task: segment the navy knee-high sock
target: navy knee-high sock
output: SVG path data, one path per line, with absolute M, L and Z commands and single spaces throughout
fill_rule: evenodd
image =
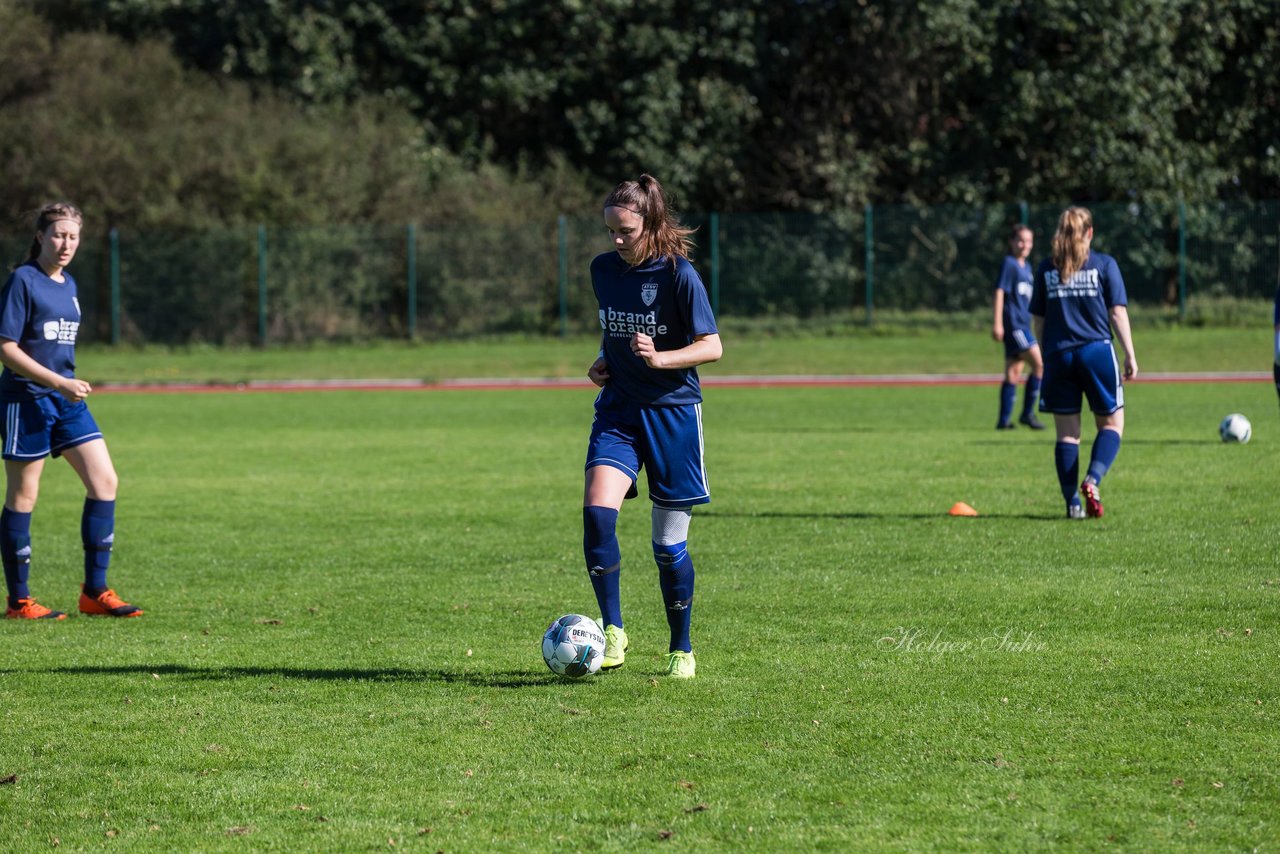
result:
M 690 633 L 692 600 L 694 592 L 695 572 L 693 562 L 689 556 L 685 542 L 672 545 L 662 545 L 654 542 L 653 549 L 659 572 L 659 583 L 665 605 L 670 632 L 669 651 L 691 651 Z
M 86 498 L 82 509 L 81 530 L 84 553 L 84 586 L 86 591 L 96 595 L 107 589 L 107 576 L 114 539 L 114 520 L 115 502 Z
M 1001 383 L 1000 394 L 1000 406 L 998 424 L 1006 424 L 1010 421 L 1016 400 L 1016 385 L 1007 381 Z
M 1079 447 L 1078 443 L 1056 442 L 1054 449 L 1055 465 L 1062 493 L 1068 504 L 1076 500 L 1079 466 Z
M 1022 418 L 1030 418 L 1034 413 L 1041 386 L 1041 378 L 1032 375 L 1027 380 L 1024 395 L 1024 403 L 1022 413 Z
M 32 513 L 21 513 L 5 507 L 0 512 L 0 559 L 3 563 L 9 607 L 17 608 L 19 599 L 30 598 L 28 583 L 31 551 L 30 525 Z
M 1086 476 L 1090 478 L 1099 485 L 1118 454 L 1121 443 L 1121 433 L 1111 429 L 1103 429 L 1098 432 L 1091 451 L 1091 459 Z
M 614 625 L 622 629 L 623 623 L 620 606 L 620 550 L 616 536 L 617 510 L 599 506 L 588 506 L 583 508 L 584 533 L 584 553 L 590 578 L 597 600 L 604 626 Z

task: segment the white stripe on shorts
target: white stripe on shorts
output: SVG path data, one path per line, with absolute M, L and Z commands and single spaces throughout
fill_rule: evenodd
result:
M 1116 411 L 1124 407 L 1124 393 L 1121 370 L 1113 348 L 1108 341 L 1108 350 L 1112 357 L 1114 375 L 1115 379 L 1116 397 Z
M 709 484 L 705 464 L 705 459 L 701 403 L 694 403 L 697 425 L 699 456 L 701 479 L 701 484 L 705 495 L 710 495 Z
M 82 435 L 66 441 L 60 444 L 55 448 L 51 448 L 51 451 L 61 452 L 63 450 L 86 443 L 95 439 L 103 438 L 103 435 L 99 430 L 91 433 Z
M 13 401 L 6 406 L 5 423 L 6 434 L 5 438 L 4 453 L 12 455 L 16 452 L 18 430 L 17 429 L 18 417 L 20 405 Z

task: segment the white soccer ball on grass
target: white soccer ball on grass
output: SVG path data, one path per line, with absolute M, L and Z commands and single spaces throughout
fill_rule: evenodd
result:
M 596 621 L 589 617 L 578 614 L 569 614 L 556 619 L 548 628 L 542 637 L 542 656 L 548 667 L 558 675 L 576 679 L 589 676 L 599 671 L 604 656 L 606 639 L 603 632 Z
M 1225 417 L 1220 424 L 1219 433 L 1223 442 L 1232 443 L 1247 443 L 1251 437 L 1251 422 L 1241 413 L 1232 413 Z

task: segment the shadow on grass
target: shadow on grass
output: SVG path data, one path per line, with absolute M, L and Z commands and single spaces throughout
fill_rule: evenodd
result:
M 1218 446 L 1224 444 L 1221 440 L 1216 438 L 1174 439 L 1158 439 L 1134 438 L 1126 437 L 1122 440 L 1124 445 L 1144 445 L 1155 446 L 1188 445 Z
M 739 513 L 708 511 L 697 513 L 697 519 L 816 519 L 839 520 L 934 520 L 950 517 L 945 511 L 933 513 L 923 513 L 819 512 L 788 512 L 768 511 L 753 513 Z M 1008 513 L 983 513 L 977 517 L 958 517 L 974 523 L 980 523 L 984 520 L 997 520 L 1020 519 L 1036 521 L 1066 521 L 1065 515 L 1059 514 Z
M 1048 443 L 1042 443 L 1038 440 L 1045 437 L 1039 434 L 1027 434 L 1021 442 L 1017 436 L 1010 436 L 997 439 L 985 439 L 971 440 L 965 444 L 973 446 L 999 446 L 1006 447 L 1013 446 L 1022 449 L 1040 446 L 1047 447 L 1051 452 L 1054 441 L 1052 436 L 1048 437 Z
M 184 677 L 196 680 L 228 680 L 263 677 L 319 681 L 352 682 L 421 683 L 428 682 L 459 683 L 477 687 L 502 688 L 541 688 L 561 686 L 568 684 L 587 684 L 590 680 L 577 683 L 556 677 L 548 672 L 517 670 L 486 672 L 472 672 L 438 669 L 388 668 L 321 668 L 218 666 L 199 667 L 175 664 L 157 665 L 98 665 L 25 670 L 25 672 L 64 675 L 109 676 L 116 675 L 171 676 Z
M 882 428 L 868 426 L 864 427 L 834 426 L 829 427 L 817 426 L 789 426 L 783 427 L 745 427 L 735 428 L 735 432 L 747 434 L 771 434 L 784 435 L 807 434 L 837 435 L 856 434 L 867 434 L 879 432 Z
M 1215 445 L 1222 444 L 1220 440 L 1214 439 L 1176 439 L 1136 438 L 1124 437 L 1123 446 L 1137 445 L 1152 446 L 1194 445 Z M 977 446 L 1006 446 L 1013 445 L 1020 448 L 1032 447 L 1043 443 L 1027 441 L 1018 442 L 1016 437 L 1008 437 L 1008 439 L 974 440 L 966 444 Z M 1082 439 L 1082 445 L 1087 448 L 1093 440 L 1086 431 L 1086 435 Z M 1044 446 L 1048 447 L 1054 440 L 1051 434 Z M 1037 434 L 1036 439 L 1043 438 Z

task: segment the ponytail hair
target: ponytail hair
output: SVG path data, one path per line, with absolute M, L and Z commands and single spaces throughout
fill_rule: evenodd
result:
M 691 236 L 695 230 L 681 225 L 663 189 L 656 178 L 646 173 L 635 181 L 625 181 L 617 185 L 604 200 L 603 207 L 619 207 L 640 215 L 643 226 L 643 233 L 639 241 L 637 257 L 651 259 L 666 256 L 673 267 L 677 258 L 689 259 L 693 246 Z
M 1086 237 L 1093 226 L 1091 212 L 1085 207 L 1073 206 L 1066 209 L 1060 216 L 1052 244 L 1052 259 L 1062 282 L 1068 282 L 1084 265 L 1088 257 L 1089 249 Z
M 83 225 L 83 217 L 81 211 L 68 201 L 55 201 L 45 205 L 38 211 L 35 222 L 35 236 L 29 249 L 27 259 L 22 263 L 28 263 L 39 258 L 42 246 L 40 237 L 51 224 L 57 221 L 68 219 Z

